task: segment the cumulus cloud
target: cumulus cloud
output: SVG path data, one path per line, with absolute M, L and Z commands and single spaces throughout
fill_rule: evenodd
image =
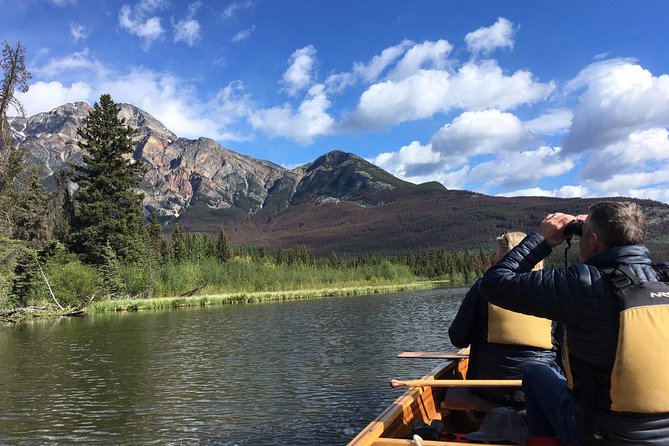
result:
M 537 149 L 505 152 L 500 153 L 492 160 L 479 163 L 470 170 L 467 182 L 483 184 L 485 188 L 490 189 L 497 187 L 508 188 L 513 188 L 529 184 L 535 184 L 542 179 L 560 176 L 572 170 L 575 165 L 573 161 L 559 157 L 560 148 L 542 146 Z
M 70 34 L 73 40 L 77 42 L 80 40 L 85 40 L 90 34 L 91 30 L 84 25 L 71 23 L 70 26 Z
M 580 152 L 590 149 L 601 149 L 627 138 L 631 133 L 654 128 L 669 128 L 669 75 L 655 76 L 648 70 L 628 59 L 613 59 L 595 63 L 587 67 L 568 83 L 566 92 L 573 93 L 584 89 L 574 110 L 574 115 L 571 129 L 563 144 L 565 151 Z
M 558 134 L 566 132 L 570 129 L 573 116 L 573 112 L 569 109 L 561 108 L 547 111 L 547 112 L 536 118 L 525 122 L 524 124 L 526 129 L 534 133 L 547 135 Z
M 288 105 L 257 110 L 250 112 L 249 120 L 252 126 L 274 136 L 289 138 L 305 145 L 310 144 L 314 137 L 332 133 L 334 120 L 326 111 L 330 105 L 322 84 L 312 86 L 307 97 L 295 111 Z
M 556 189 L 551 189 L 549 190 L 536 187 L 501 193 L 497 195 L 509 197 L 518 196 L 544 196 L 548 197 L 571 198 L 587 197 L 591 195 L 590 191 L 586 187 L 580 186 L 567 185 Z
M 493 26 L 480 28 L 475 31 L 468 33 L 465 37 L 465 42 L 469 51 L 476 54 L 481 53 L 487 53 L 499 48 L 513 48 L 514 43 L 513 38 L 514 30 L 512 22 L 500 16 Z
M 432 151 L 431 145 L 422 145 L 417 141 L 413 141 L 408 145 L 401 147 L 398 152 L 384 152 L 371 159 L 371 162 L 399 177 L 412 181 L 416 181 L 416 179 L 435 174 L 439 167 L 440 153 Z
M 423 68 L 441 70 L 447 66 L 448 56 L 452 50 L 452 46 L 447 40 L 441 40 L 434 42 L 427 41 L 420 44 L 413 45 L 404 55 L 387 78 L 394 80 L 400 80 L 405 79 L 417 73 Z
M 84 82 L 78 82 L 74 83 L 69 86 L 65 86 L 60 82 L 55 81 L 47 82 L 39 81 L 30 85 L 28 92 L 24 93 L 19 92 L 15 93 L 17 98 L 24 106 L 27 117 L 38 113 L 47 111 L 67 103 L 82 101 L 90 103 L 92 87 Z
M 501 152 L 524 148 L 532 142 L 532 136 L 524 127 L 521 121 L 513 114 L 491 109 L 477 112 L 464 112 L 450 123 L 445 125 L 433 136 L 431 141 L 433 149 L 442 154 L 444 161 L 453 164 L 462 164 L 471 156 L 490 153 Z
M 63 7 L 76 4 L 77 0 L 49 0 L 50 3 L 54 5 L 59 7 Z
M 456 108 L 468 110 L 481 110 L 491 108 L 506 110 L 543 100 L 549 97 L 556 87 L 553 82 L 545 83 L 537 82 L 529 71 L 519 70 L 508 77 L 494 61 L 485 61 L 481 63 L 467 63 L 452 75 L 447 70 L 421 69 L 414 74 L 400 81 L 389 80 L 371 85 L 361 96 L 355 110 L 347 119 L 347 124 L 353 127 L 382 127 L 395 125 L 408 121 L 432 117 L 435 113 L 446 112 Z
M 129 5 L 123 5 L 119 12 L 119 25 L 126 31 L 143 39 L 144 41 L 143 47 L 147 51 L 153 42 L 159 39 L 164 35 L 165 31 L 161 24 L 161 19 L 157 16 L 151 16 L 151 14 L 165 6 L 164 0 L 142 0 L 133 7 Z
M 310 45 L 309 46 L 296 50 L 291 56 L 289 61 L 290 65 L 283 75 L 283 83 L 287 92 L 291 95 L 295 95 L 300 91 L 310 86 L 312 82 L 312 78 L 316 55 L 316 51 L 314 47 Z
M 380 54 L 376 55 L 367 63 L 359 62 L 354 62 L 352 72 L 331 74 L 326 81 L 326 85 L 329 91 L 339 92 L 345 88 L 352 86 L 361 81 L 367 83 L 378 80 L 385 71 L 407 51 L 407 49 L 415 44 L 409 40 L 403 40 L 400 44 L 385 48 Z
M 52 58 L 43 66 L 33 68 L 32 70 L 35 75 L 47 78 L 58 76 L 76 71 L 79 72 L 88 72 L 98 77 L 104 76 L 108 71 L 101 62 L 95 59 L 91 59 L 87 48 L 82 51 L 73 53 L 60 58 Z
M 368 88 L 361 96 L 357 107 L 353 114 L 346 119 L 346 124 L 357 128 L 390 126 L 405 122 L 430 117 L 437 112 L 447 111 L 448 105 L 448 96 L 450 85 L 450 75 L 445 71 L 425 70 L 401 81 L 388 81 L 377 83 Z
M 624 172 L 655 171 L 664 161 L 665 165 L 669 160 L 669 132 L 664 128 L 656 128 L 631 133 L 626 140 L 619 141 L 599 151 L 593 152 L 583 169 L 582 176 L 587 179 L 600 181 L 619 173 Z
M 439 181 L 448 188 L 487 191 L 513 188 L 518 189 L 546 178 L 558 177 L 573 170 L 576 164 L 575 156 L 563 156 L 560 148 L 539 144 L 535 134 L 517 117 L 511 113 L 491 109 L 477 112 L 465 112 L 441 128 L 425 146 L 416 140 L 396 152 L 386 152 L 372 158 L 372 162 L 399 177 L 411 182 Z M 578 192 L 563 190 L 562 194 Z

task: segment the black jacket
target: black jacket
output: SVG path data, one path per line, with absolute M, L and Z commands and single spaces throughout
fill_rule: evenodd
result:
M 524 371 L 528 366 L 536 364 L 544 364 L 557 368 L 556 362 L 557 348 L 550 350 L 517 345 L 511 345 L 488 342 L 488 301 L 481 295 L 479 279 L 470 289 L 463 300 L 449 329 L 449 337 L 453 345 L 460 348 L 470 346 L 469 366 L 466 379 L 521 379 Z M 521 405 L 524 401 L 524 396 L 521 390 L 512 389 L 472 388 L 472 392 L 489 400 L 506 405 Z
M 532 266 L 550 254 L 551 248 L 541 235 L 534 233 L 528 236 L 498 263 L 490 268 L 481 281 L 482 294 L 492 303 L 511 310 L 546 318 L 563 323 L 566 329 L 573 380 L 572 398 L 579 412 L 594 417 L 596 429 L 606 436 L 616 439 L 610 444 L 669 444 L 669 414 L 654 415 L 632 414 L 627 415 L 605 411 L 595 407 L 591 383 L 583 379 L 585 367 L 611 371 L 614 363 L 618 336 L 619 311 L 615 297 L 597 267 L 628 265 L 642 281 L 659 280 L 659 274 L 653 269 L 649 251 L 643 245 L 615 246 L 583 262 L 565 268 L 549 269 L 531 272 Z M 657 354 L 669 354 L 669 350 Z

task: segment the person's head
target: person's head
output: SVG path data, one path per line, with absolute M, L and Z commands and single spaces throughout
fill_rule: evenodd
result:
M 587 217 L 583 226 L 583 234 L 580 238 L 579 245 L 581 259 L 584 261 L 610 247 L 640 244 L 644 242 L 646 233 L 645 219 L 641 209 L 637 204 L 629 202 L 603 201 L 594 204 L 589 208 Z
M 506 253 L 507 253 L 522 241 L 526 236 L 526 234 L 522 232 L 505 232 L 496 238 L 497 244 L 494 260 L 495 263 L 499 262 Z M 543 268 L 543 261 L 539 262 L 532 270 L 537 270 Z

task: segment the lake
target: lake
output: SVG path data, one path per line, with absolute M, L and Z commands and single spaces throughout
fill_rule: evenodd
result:
M 437 365 L 438 360 L 398 359 L 394 355 L 403 350 L 429 351 L 453 349 L 446 333 L 467 288 L 448 288 L 425 291 L 225 306 L 159 312 L 117 313 L 37 321 L 0 328 L 0 444 L 27 445 L 43 444 L 184 445 L 345 445 L 404 389 L 390 389 L 389 379 L 417 379 Z

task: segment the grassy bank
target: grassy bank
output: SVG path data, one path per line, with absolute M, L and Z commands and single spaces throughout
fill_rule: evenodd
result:
M 187 297 L 162 297 L 134 299 L 106 300 L 92 303 L 86 309 L 86 313 L 96 313 L 112 311 L 160 310 L 187 307 L 201 307 L 206 306 L 263 302 L 340 296 L 349 296 L 382 293 L 430 289 L 444 283 L 432 281 L 422 281 L 411 283 L 361 286 L 338 288 L 334 287 L 330 288 L 308 289 L 281 291 L 242 292 L 222 294 L 202 295 Z

